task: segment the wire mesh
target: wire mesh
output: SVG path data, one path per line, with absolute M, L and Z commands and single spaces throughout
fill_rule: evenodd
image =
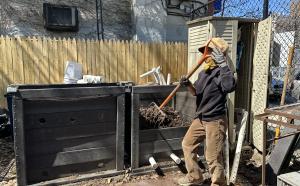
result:
M 268 0 L 268 15 L 272 17 L 273 21 L 272 26 L 272 35 L 270 53 L 269 90 L 268 99 L 269 107 L 280 105 L 280 102 L 283 91 L 287 91 L 284 99 L 285 103 L 291 103 L 298 102 L 300 98 L 300 35 L 300 0 L 289 0 L 285 1 L 279 0 Z M 221 12 L 216 16 L 253 18 L 262 19 L 264 10 L 264 0 L 223 0 L 222 3 L 223 8 Z M 292 60 L 289 71 L 287 71 L 289 56 Z M 291 47 L 295 48 L 293 54 L 291 52 Z M 285 90 L 283 90 L 285 82 L 287 86 Z
M 261 18 L 263 14 L 263 0 L 250 0 L 252 1 L 246 0 L 223 0 L 223 6 L 222 11 L 218 14 L 219 16 L 230 17 L 242 17 L 257 18 Z
M 268 107 L 272 107 L 280 105 L 283 99 L 283 104 L 287 104 L 299 102 L 300 98 L 300 0 L 268 0 L 267 2 L 264 0 L 222 0 L 222 10 L 215 16 L 234 17 L 253 18 L 261 20 L 263 19 L 263 14 L 266 8 L 264 10 L 264 3 L 268 3 L 267 11 L 267 15 L 272 17 L 272 30 L 270 44 L 270 60 L 268 92 Z M 267 139 L 271 139 L 274 138 L 276 125 L 269 123 L 267 133 Z M 297 149 L 294 153 L 294 162 L 300 162 L 300 139 L 297 144 Z M 287 118 L 273 116 L 270 119 L 277 121 L 287 121 Z M 271 153 L 274 146 L 273 142 L 269 142 L 268 149 Z M 285 127 L 280 127 L 281 132 L 283 132 Z M 282 96 L 284 91 L 286 92 L 286 96 Z M 291 62 L 289 64 L 289 57 Z

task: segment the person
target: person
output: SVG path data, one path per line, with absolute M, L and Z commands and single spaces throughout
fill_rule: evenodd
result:
M 202 184 L 203 182 L 203 176 L 200 168 L 197 162 L 197 154 L 199 151 L 199 144 L 205 140 L 206 145 L 205 156 L 211 176 L 211 185 L 213 186 L 226 185 L 224 170 L 222 151 L 226 137 L 226 132 L 228 124 L 226 103 L 227 101 L 227 94 L 234 91 L 236 86 L 236 80 L 233 73 L 229 68 L 226 61 L 226 55 L 228 48 L 227 42 L 221 38 L 212 38 L 208 46 L 208 54 L 211 55 L 203 64 L 203 70 L 198 74 L 198 78 L 193 85 L 186 77 L 181 78 L 180 83 L 188 88 L 188 89 L 196 98 L 196 102 L 197 110 L 193 121 L 183 139 L 182 145 L 187 173 L 186 175 L 178 180 L 178 184 L 183 186 Z M 198 50 L 203 53 L 206 44 L 201 47 Z

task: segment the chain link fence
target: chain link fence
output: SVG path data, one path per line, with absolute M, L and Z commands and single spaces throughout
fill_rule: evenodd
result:
M 268 100 L 268 107 L 278 106 L 281 104 L 286 104 L 299 102 L 300 98 L 300 0 L 285 0 L 287 1 L 278 0 L 223 0 L 222 11 L 216 15 L 218 16 L 233 17 L 239 17 L 263 19 L 265 11 L 266 16 L 272 16 L 272 33 L 270 53 L 270 62 Z M 298 150 L 294 152 L 293 160 L 298 160 L 291 163 L 300 162 L 300 142 L 298 142 Z M 275 125 L 270 123 L 268 129 L 268 138 L 273 138 Z M 286 120 L 286 118 L 271 118 L 275 120 Z M 272 144 L 270 144 L 270 148 L 272 148 Z
M 269 87 L 269 95 L 268 99 L 269 103 L 269 107 L 280 105 L 281 97 L 285 90 L 286 94 L 285 99 L 284 98 L 285 103 L 291 103 L 298 102 L 300 98 L 300 44 L 300 0 L 289 0 L 285 1 L 277 0 L 223 0 L 223 6 L 222 11 L 217 16 L 234 17 L 241 17 L 263 19 L 263 13 L 266 12 L 268 16 L 272 16 L 273 21 L 272 28 L 272 36 L 270 52 L 271 53 L 270 60 Z M 286 89 L 284 90 L 284 84 L 287 83 Z M 288 62 L 290 57 L 291 63 Z M 264 6 L 265 2 L 268 6 Z M 286 68 L 290 65 L 290 69 Z

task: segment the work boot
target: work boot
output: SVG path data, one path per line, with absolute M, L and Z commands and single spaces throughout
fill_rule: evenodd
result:
M 182 186 L 192 186 L 201 185 L 203 184 L 203 180 L 192 180 L 190 179 L 186 176 L 183 177 L 178 179 L 177 183 Z

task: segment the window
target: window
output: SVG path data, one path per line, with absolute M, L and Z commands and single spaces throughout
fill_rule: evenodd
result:
M 51 30 L 70 31 L 78 31 L 78 12 L 77 7 L 61 5 L 53 5 L 48 3 L 44 3 L 43 6 L 44 26 L 46 29 Z

